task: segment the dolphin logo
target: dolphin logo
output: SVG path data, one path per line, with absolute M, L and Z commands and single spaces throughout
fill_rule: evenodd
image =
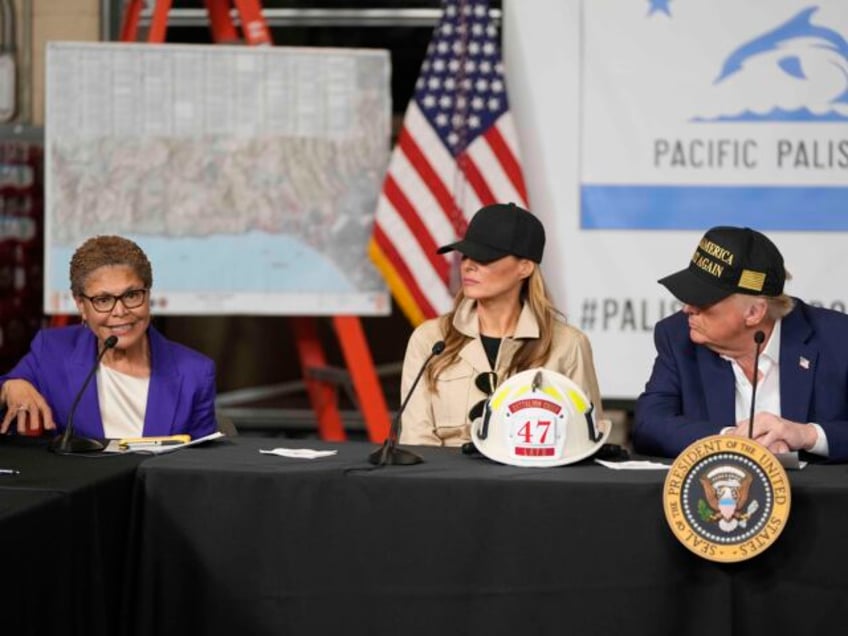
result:
M 841 73 L 845 81 L 845 87 L 841 94 L 830 101 L 848 104 L 848 43 L 836 30 L 811 24 L 811 18 L 819 7 L 811 6 L 801 11 L 788 21 L 772 30 L 742 45 L 728 56 L 714 84 L 717 84 L 741 70 L 746 63 L 753 58 L 767 54 L 775 55 L 775 62 L 782 71 L 791 77 L 801 80 L 808 79 L 804 67 L 803 52 L 798 52 L 799 44 L 807 50 L 828 50 L 835 54 L 835 59 L 832 63 Z M 785 51 L 785 55 L 780 54 Z

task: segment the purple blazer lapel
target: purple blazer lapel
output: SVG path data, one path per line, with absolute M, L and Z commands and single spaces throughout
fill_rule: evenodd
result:
M 151 326 L 148 331 L 149 341 L 151 352 L 151 375 L 146 408 L 144 426 L 144 436 L 170 435 L 174 429 L 182 382 L 182 377 L 177 370 L 177 366 L 172 350 L 165 339 Z
M 68 380 L 67 387 L 69 409 L 96 361 L 97 357 L 96 337 L 86 328 L 76 340 L 74 348 L 64 363 Z M 96 378 L 92 378 L 81 397 L 74 415 L 74 428 L 77 433 L 86 436 L 100 439 L 104 438 L 104 433 L 97 392 Z
M 710 422 L 724 427 L 735 425 L 735 378 L 729 362 L 723 359 L 717 354 L 705 347 L 697 347 L 698 364 L 704 390 L 704 397 Z

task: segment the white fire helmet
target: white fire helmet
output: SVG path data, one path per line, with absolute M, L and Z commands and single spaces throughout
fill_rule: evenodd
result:
M 566 376 L 544 368 L 537 368 L 521 372 L 504 381 L 491 396 L 481 417 L 471 423 L 471 437 L 478 450 L 487 457 L 500 463 L 525 467 L 545 467 L 571 464 L 591 456 L 605 443 L 611 431 L 611 422 L 602 419 L 599 426 L 594 417 L 594 407 L 580 387 Z

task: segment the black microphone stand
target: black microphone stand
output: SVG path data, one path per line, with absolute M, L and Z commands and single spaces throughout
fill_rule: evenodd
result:
M 422 457 L 412 452 L 398 447 L 398 441 L 401 417 L 418 383 L 432 358 L 441 353 L 445 347 L 445 342 L 440 340 L 433 345 L 431 352 L 421 367 L 403 402 L 397 412 L 391 423 L 389 433 L 382 446 L 369 455 L 368 460 L 371 464 L 380 466 L 389 465 L 412 465 L 424 462 Z
M 105 339 L 103 348 L 98 355 L 95 363 L 86 378 L 74 400 L 70 409 L 66 426 L 64 431 L 52 439 L 48 447 L 51 452 L 61 455 L 89 452 L 95 452 L 104 450 L 104 444 L 99 440 L 73 435 L 73 420 L 78 403 L 99 366 L 102 359 L 106 352 L 117 344 L 118 338 L 113 335 Z
M 756 395 L 759 374 L 758 363 L 761 350 L 761 346 L 765 339 L 765 335 L 763 331 L 759 330 L 754 333 L 755 349 L 755 353 L 752 383 L 752 390 L 750 411 L 748 433 L 749 439 L 753 439 L 753 421 L 755 413 Z

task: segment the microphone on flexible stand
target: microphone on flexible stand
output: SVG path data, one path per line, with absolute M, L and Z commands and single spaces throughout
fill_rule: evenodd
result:
M 398 447 L 398 441 L 401 417 L 421 377 L 432 359 L 443 352 L 445 348 L 445 342 L 440 340 L 433 345 L 431 352 L 422 365 L 407 394 L 391 423 L 389 434 L 381 447 L 369 455 L 368 460 L 371 464 L 382 466 L 387 465 L 412 465 L 424 462 L 420 456 L 412 452 Z
M 754 335 L 754 340 L 756 345 L 753 372 L 751 402 L 748 433 L 749 438 L 753 440 L 753 421 L 755 413 L 756 397 L 756 393 L 759 375 L 758 362 L 761 350 L 761 346 L 765 339 L 765 333 L 761 330 L 757 330 Z
M 106 352 L 117 344 L 118 340 L 117 336 L 111 335 L 106 339 L 94 365 L 85 379 L 70 408 L 66 426 L 64 431 L 52 439 L 48 447 L 50 451 L 61 455 L 85 452 L 96 452 L 104 449 L 104 444 L 98 440 L 73 435 L 73 421 L 76 409 L 83 394 L 99 366 L 102 359 Z

